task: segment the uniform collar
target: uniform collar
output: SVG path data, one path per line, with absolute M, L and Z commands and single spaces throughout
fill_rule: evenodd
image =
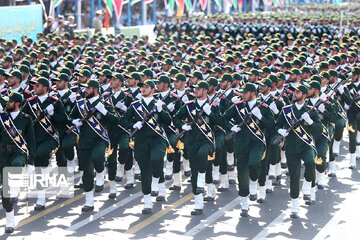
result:
M 295 101 L 295 105 L 298 111 L 299 110 L 304 106 L 304 102 L 303 104 L 299 104 L 296 102 Z
M 95 96 L 89 99 L 88 100 L 91 104 L 98 100 L 99 98 L 99 96 Z
M 61 97 L 65 95 L 68 91 L 68 89 L 61 89 L 63 90 L 58 90 L 58 93 Z
M 4 82 L 1 86 L 0 84 L 0 90 L 4 89 L 6 86 Z
M 255 99 L 247 102 L 248 106 L 252 109 L 256 103 L 257 101 L 257 99 Z
M 12 89 L 11 88 L 11 92 L 15 92 L 19 93 L 21 88 L 20 85 L 19 87 Z
M 196 102 L 197 102 L 199 106 L 203 106 L 207 100 L 208 99 L 201 100 L 197 99 Z
M 110 85 L 110 83 L 106 83 L 108 84 L 105 84 L 101 86 L 104 92 L 105 91 L 108 89 L 109 89 Z
M 163 98 L 167 96 L 170 91 L 171 90 L 166 90 L 168 91 L 160 92 L 161 97 Z
M 142 99 L 148 107 L 148 104 L 149 106 L 150 102 L 155 98 L 151 97 L 142 97 Z
M 122 91 L 123 90 L 118 90 L 120 91 L 115 92 L 113 95 L 115 99 L 119 96 Z
M 313 106 L 319 101 L 319 97 L 315 98 L 310 98 L 310 100 Z
M 48 94 L 44 94 L 46 95 L 38 96 L 38 98 L 42 104 L 48 97 Z
M 19 115 L 20 111 L 15 111 L 17 112 L 10 112 L 10 114 L 13 120 L 15 120 L 15 118 Z

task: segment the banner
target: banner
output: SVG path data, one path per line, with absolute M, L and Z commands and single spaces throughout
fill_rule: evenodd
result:
M 35 41 L 37 41 L 37 33 L 43 32 L 42 11 L 41 5 L 26 5 L 28 6 L 4 7 L 0 7 L 0 38 L 9 39 L 15 39 L 19 42 L 21 42 L 21 36 L 25 35 L 31 38 Z

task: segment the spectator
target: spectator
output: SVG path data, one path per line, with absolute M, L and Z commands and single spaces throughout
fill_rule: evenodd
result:
M 93 20 L 93 25 L 95 30 L 95 34 L 96 33 L 100 32 L 101 33 L 103 27 L 102 16 L 102 12 L 103 11 L 100 10 L 96 11 L 96 15 Z
M 55 24 L 52 16 L 50 16 L 47 18 L 47 22 L 44 25 L 43 30 L 44 28 L 43 32 L 45 36 L 46 35 L 50 33 L 54 33 L 57 29 L 58 26 L 56 22 Z

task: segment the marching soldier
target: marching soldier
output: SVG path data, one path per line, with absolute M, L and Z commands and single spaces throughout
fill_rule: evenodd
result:
M 70 115 L 73 125 L 79 128 L 80 132 L 78 146 L 78 156 L 80 161 L 83 165 L 83 170 L 84 172 L 82 177 L 83 187 L 85 194 L 85 203 L 82 209 L 83 212 L 94 211 L 94 195 L 93 191 L 94 185 L 94 168 L 98 174 L 102 177 L 98 177 L 96 183 L 96 189 L 99 193 L 103 188 L 104 184 L 105 156 L 106 149 L 110 141 L 108 134 L 107 127 L 113 124 L 117 124 L 118 120 L 111 105 L 106 103 L 103 103 L 100 97 L 100 85 L 98 81 L 94 80 L 90 80 L 85 84 L 81 84 L 81 87 L 85 87 L 86 99 L 78 99 Z
M 197 85 L 194 84 L 196 100 L 190 101 L 180 108 L 178 112 L 175 115 L 173 120 L 176 126 L 184 132 L 187 136 L 185 144 L 188 150 L 191 172 L 191 180 L 192 190 L 195 200 L 195 209 L 191 213 L 191 215 L 200 215 L 203 211 L 203 198 L 202 193 L 204 192 L 205 182 L 205 174 L 208 164 L 208 156 L 213 157 L 215 138 L 213 131 L 215 124 L 222 126 L 222 119 L 218 108 L 214 108 L 209 104 L 207 95 L 209 88 L 209 84 L 204 81 L 199 81 Z
M 124 115 L 121 121 L 129 128 L 137 129 L 134 135 L 134 156 L 138 162 L 140 169 L 142 191 L 144 195 L 144 208 L 142 211 L 143 214 L 150 214 L 152 210 L 151 187 L 152 177 L 159 179 L 163 174 L 163 169 L 164 159 L 168 142 L 163 126 L 171 124 L 171 118 L 167 111 L 163 107 L 165 103 L 160 100 L 156 101 L 153 96 L 155 91 L 156 84 L 153 80 L 148 80 L 143 83 L 141 90 L 142 99 L 133 102 Z
M 298 214 L 300 206 L 299 195 L 300 187 L 300 176 L 301 160 L 303 160 L 305 167 L 304 182 L 311 185 L 311 201 L 315 201 L 315 166 L 316 148 L 313 136 L 315 134 L 321 134 L 322 130 L 322 125 L 319 116 L 316 111 L 310 111 L 310 108 L 305 104 L 305 100 L 308 94 L 308 87 L 301 85 L 296 87 L 293 96 L 293 104 L 284 107 L 276 123 L 278 129 L 277 132 L 284 138 L 286 138 L 284 146 L 290 178 L 291 218 L 298 218 Z
M 35 96 L 29 98 L 23 108 L 24 113 L 29 114 L 34 121 L 34 128 L 36 139 L 36 149 L 35 166 L 41 168 L 41 173 L 44 174 L 48 173 L 49 160 L 54 150 L 60 146 L 60 139 L 59 130 L 62 130 L 64 124 L 68 123 L 68 117 L 65 112 L 64 106 L 60 100 L 54 96 L 49 96 L 50 87 L 50 83 L 46 78 L 40 77 L 36 81 L 34 88 Z M 45 209 L 46 200 L 44 191 L 39 191 L 37 202 L 34 209 L 38 211 Z
M 227 121 L 234 120 L 234 126 L 227 122 L 227 128 L 235 133 L 235 143 L 234 147 L 237 160 L 237 166 L 239 190 L 239 194 L 241 198 L 241 208 L 242 210 L 241 217 L 248 217 L 249 204 L 248 202 L 250 193 L 250 200 L 255 201 L 257 198 L 257 188 L 261 162 L 265 156 L 266 142 L 265 135 L 266 131 L 274 128 L 274 120 L 272 115 L 268 106 L 257 101 L 257 91 L 255 85 L 251 83 L 245 83 L 242 88 L 242 97 L 243 101 L 238 101 L 225 112 L 224 116 Z
M 8 97 L 5 97 L 6 103 L 6 111 L 4 111 L 0 105 L 0 127 L 1 131 L 0 138 L 0 169 L 3 174 L 3 167 L 17 167 L 21 168 L 27 164 L 29 173 L 30 172 L 34 171 L 34 162 L 36 147 L 36 143 L 33 123 L 29 115 L 23 113 L 20 110 L 23 100 L 22 94 L 16 93 L 10 93 Z M 4 187 L 1 194 L 2 196 L 2 205 L 6 212 L 6 220 L 5 233 L 13 233 L 15 226 L 15 220 L 13 207 L 13 203 L 9 197 L 5 197 Z M 16 197 L 18 192 L 14 188 Z

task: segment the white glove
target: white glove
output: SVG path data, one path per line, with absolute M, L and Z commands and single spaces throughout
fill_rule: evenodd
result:
M 205 103 L 204 107 L 203 108 L 204 112 L 208 115 L 212 114 L 211 113 L 211 105 L 209 103 Z
M 157 112 L 161 112 L 163 109 L 164 102 L 160 100 L 159 100 L 155 103 L 157 110 Z
M 346 104 L 344 106 L 345 110 L 349 110 L 349 108 L 350 106 Z
M 231 100 L 232 103 L 238 102 L 240 99 L 238 96 L 234 96 Z
M 45 110 L 46 110 L 46 111 L 51 117 L 54 113 L 54 106 L 51 104 L 47 106 Z
M 260 120 L 262 119 L 262 115 L 260 109 L 258 107 L 254 107 L 256 108 L 252 109 L 251 113 L 257 118 Z
M 320 100 L 322 101 L 326 101 L 327 99 L 325 92 L 324 94 L 323 92 L 320 96 Z
M 302 114 L 301 117 L 302 119 L 310 125 L 314 124 L 313 123 L 313 120 L 312 120 L 307 112 L 306 112 Z
M 274 114 L 276 115 L 280 112 L 279 111 L 275 103 L 276 102 L 272 102 L 269 106 L 269 107 Z
M 27 164 L 27 169 L 26 169 L 28 174 L 30 175 L 34 173 L 35 169 L 35 167 L 33 165 L 29 164 Z
M 187 95 L 184 95 L 181 100 L 185 103 L 189 101 L 189 99 Z
M 175 104 L 172 102 L 167 105 L 167 109 L 171 112 L 173 112 L 175 109 Z
M 118 101 L 120 102 L 116 102 L 118 103 L 114 106 L 117 108 L 123 111 L 126 111 L 127 109 L 127 108 L 123 101 Z
M 238 133 L 241 129 L 239 126 L 235 125 L 231 128 L 232 133 L 233 132 Z
M 192 129 L 191 125 L 187 124 L 184 124 L 182 127 L 182 129 L 186 131 L 190 131 Z
M 99 102 L 95 107 L 101 114 L 105 116 L 107 114 L 107 110 L 105 108 L 104 104 L 101 102 Z
M 318 108 L 318 110 L 322 113 L 324 113 L 325 109 L 325 105 L 324 104 L 320 104 Z
M 4 111 L 3 110 L 3 108 L 1 104 L 0 105 L 0 112 Z
M 72 121 L 72 124 L 76 126 L 78 128 L 84 124 L 79 120 L 81 119 L 76 119 Z
M 278 132 L 281 136 L 285 137 L 288 136 L 289 133 L 288 133 L 286 129 L 279 129 Z
M 338 89 L 339 93 L 342 94 L 344 93 L 344 88 L 341 84 L 337 89 Z
M 140 121 L 136 122 L 133 126 L 134 130 L 135 129 L 137 128 L 139 130 L 143 127 L 143 123 Z

